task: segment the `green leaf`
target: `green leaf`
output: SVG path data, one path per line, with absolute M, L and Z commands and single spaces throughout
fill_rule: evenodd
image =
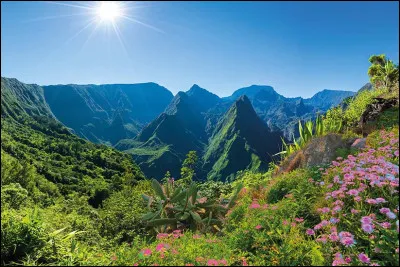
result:
M 177 222 L 177 219 L 175 218 L 163 218 L 161 219 L 156 219 L 148 222 L 148 225 L 151 226 L 155 226 L 166 225 L 173 224 Z
M 202 223 L 202 220 L 200 216 L 197 212 L 189 211 L 190 214 L 194 220 L 198 223 Z
M 146 213 L 146 214 L 142 216 L 142 220 L 145 221 L 149 220 L 155 217 L 156 215 L 156 213 L 150 212 Z
M 178 194 L 175 196 L 171 198 L 171 202 L 179 202 L 183 200 L 186 195 L 187 191 L 186 193 L 186 190 L 181 191 L 179 194 Z
M 166 197 L 163 191 L 161 186 L 157 180 L 153 179 L 152 180 L 152 187 L 157 195 L 161 198 L 161 199 L 166 200 Z

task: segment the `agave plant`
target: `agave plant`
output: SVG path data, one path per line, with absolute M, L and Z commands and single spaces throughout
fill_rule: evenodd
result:
M 241 183 L 237 188 L 232 197 L 228 200 L 223 199 L 219 201 L 215 200 L 207 200 L 207 198 L 199 195 L 196 183 L 193 181 L 187 189 L 182 186 L 176 186 L 172 178 L 162 186 L 157 180 L 153 179 L 152 184 L 153 190 L 159 199 L 157 202 L 153 196 L 142 195 L 143 199 L 147 202 L 147 206 L 150 211 L 143 216 L 142 220 L 148 226 L 154 227 L 157 232 L 165 232 L 169 230 L 174 230 L 180 228 L 189 228 L 193 230 L 200 230 L 205 231 L 213 228 L 218 230 L 222 224 L 222 220 L 227 211 L 232 207 L 242 186 Z

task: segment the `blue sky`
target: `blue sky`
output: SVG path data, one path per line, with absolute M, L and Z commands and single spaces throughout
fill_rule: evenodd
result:
M 116 20 L 125 49 L 121 44 L 110 23 L 101 23 L 91 36 L 94 24 L 77 34 L 94 16 L 85 9 L 45 2 L 7 2 L 1 1 L 1 76 L 13 77 L 27 83 L 36 83 L 41 85 L 74 83 L 83 84 L 156 82 L 175 93 L 187 90 L 195 83 L 220 96 L 228 96 L 236 89 L 254 84 L 272 85 L 278 93 L 288 97 L 309 97 L 322 89 L 357 90 L 368 81 L 367 71 L 369 64 L 368 59 L 370 55 L 384 53 L 398 64 L 399 58 L 399 2 L 175 2 L 131 2 L 125 14 L 158 29 L 156 30 L 122 18 Z M 68 2 L 72 5 L 91 5 L 86 2 Z

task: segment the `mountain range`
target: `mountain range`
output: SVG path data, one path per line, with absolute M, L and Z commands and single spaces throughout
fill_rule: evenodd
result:
M 339 104 L 342 100 L 356 93 L 348 91 L 324 90 L 307 99 L 299 97 L 287 98 L 277 93 L 271 86 L 255 85 L 238 89 L 229 97 L 220 97 L 195 84 L 187 92 L 178 92 L 175 96 L 167 89 L 155 83 L 88 85 L 50 85 L 46 86 L 30 85 L 19 82 L 15 79 L 2 78 L 2 118 L 5 113 L 15 117 L 25 112 L 35 116 L 45 116 L 59 121 L 73 133 L 95 143 L 103 143 L 131 154 L 146 176 L 161 179 L 168 170 L 175 177 L 179 177 L 180 167 L 187 153 L 191 150 L 196 150 L 200 160 L 195 174 L 197 179 L 232 180 L 236 172 L 243 169 L 258 170 L 266 170 L 273 154 L 281 150 L 281 137 L 287 141 L 298 135 L 296 131 L 298 122 L 315 118 L 318 112 L 323 113 L 331 107 Z M 13 90 L 3 90 L 3 82 L 5 87 L 9 87 Z M 22 101 L 17 101 L 18 97 L 23 97 Z

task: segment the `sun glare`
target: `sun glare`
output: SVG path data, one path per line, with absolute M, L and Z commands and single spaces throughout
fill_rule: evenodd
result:
M 123 15 L 122 13 L 122 9 L 119 3 L 118 2 L 106 1 L 101 1 L 100 4 L 97 9 L 97 14 L 103 22 L 104 21 L 112 21 L 119 17 Z

